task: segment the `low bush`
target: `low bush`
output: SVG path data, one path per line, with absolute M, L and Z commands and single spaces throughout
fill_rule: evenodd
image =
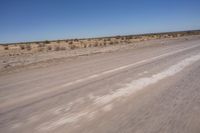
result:
M 46 44 L 50 44 L 50 41 L 47 40 L 43 42 Z
M 74 39 L 74 42 L 78 42 L 79 40 L 78 39 Z
M 9 47 L 8 46 L 4 46 L 4 50 L 9 50 Z
M 23 50 L 25 49 L 25 46 L 24 45 L 20 45 L 20 49 Z
M 69 44 L 73 44 L 73 41 L 70 41 Z

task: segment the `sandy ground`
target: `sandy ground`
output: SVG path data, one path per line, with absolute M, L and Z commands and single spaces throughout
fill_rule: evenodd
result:
M 0 131 L 4 133 L 25 133 L 29 132 L 38 133 L 94 133 L 131 133 L 135 132 L 140 133 L 200 133 L 200 83 L 200 39 L 195 38 L 169 41 L 156 45 L 139 48 L 131 48 L 98 54 L 92 54 L 88 56 L 81 56 L 52 65 L 30 69 L 25 68 L 18 72 L 0 75 Z
M 127 44 L 120 44 L 101 47 L 95 47 L 81 48 L 73 50 L 55 51 L 47 51 L 36 53 L 32 53 L 12 55 L 11 53 L 0 53 L 0 73 L 4 73 L 16 71 L 20 71 L 21 69 L 20 68 L 24 69 L 24 67 L 28 68 L 32 68 L 45 67 L 51 65 L 55 65 L 61 63 L 70 61 L 79 56 L 87 56 L 92 54 L 96 54 L 107 53 L 115 51 L 123 51 L 123 50 L 139 48 L 151 46 L 166 45 L 172 43 L 180 43 L 184 41 L 188 41 L 192 39 L 198 39 L 200 36 L 196 35 L 197 36 L 190 36 L 173 38 L 159 39 L 144 41 L 135 43 Z

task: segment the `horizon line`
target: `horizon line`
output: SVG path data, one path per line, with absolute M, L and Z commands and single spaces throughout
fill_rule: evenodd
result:
M 55 39 L 45 39 L 41 40 L 29 41 L 24 41 L 12 42 L 0 43 L 0 45 L 4 45 L 19 44 L 30 43 L 43 42 L 47 41 L 51 42 L 58 41 L 73 40 L 76 39 L 80 40 L 91 39 L 109 38 L 115 37 L 118 36 L 140 36 L 144 35 L 159 34 L 175 33 L 182 32 L 189 32 L 200 31 L 200 27 L 199 29 L 183 30 L 171 31 L 155 32 L 150 32 L 131 34 L 120 34 L 103 36 L 89 37 L 79 37 L 75 38 L 77 37 L 71 38 Z

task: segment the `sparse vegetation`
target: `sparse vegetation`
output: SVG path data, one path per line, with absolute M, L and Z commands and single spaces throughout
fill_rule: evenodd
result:
M 145 44 L 154 44 L 154 40 L 153 39 L 165 38 L 182 37 L 183 35 L 183 38 L 176 39 L 165 39 L 166 41 L 170 40 L 174 41 L 179 40 L 179 39 L 185 41 L 194 39 L 192 38 L 194 37 L 188 37 L 188 35 L 199 35 L 195 37 L 194 38 L 200 38 L 199 36 L 200 35 L 200 31 L 196 32 L 188 32 L 168 33 L 148 34 L 144 35 L 122 36 L 118 36 L 101 38 L 79 39 L 81 40 L 76 39 L 64 40 L 46 41 L 36 42 L 24 42 L 9 44 L 4 44 L 0 46 L 0 51 L 2 56 L 2 64 L 7 67 L 9 67 L 9 63 L 10 63 L 11 67 L 19 64 L 26 65 L 26 63 L 30 63 L 40 61 L 44 61 L 48 59 L 64 57 L 68 57 L 75 56 L 80 54 L 100 52 L 110 50 L 117 50 L 123 48 L 120 46 L 125 45 L 130 43 L 132 44 L 126 47 L 129 48 L 129 46 L 137 47 L 141 44 L 147 45 Z M 163 40 L 158 40 L 159 44 L 165 44 Z M 152 40 L 152 42 L 146 43 L 147 41 L 145 40 Z M 114 45 L 121 45 L 118 47 L 114 47 Z M 139 43 L 143 41 L 146 41 L 143 43 Z M 95 48 L 94 47 L 100 47 L 98 48 L 93 49 Z M 69 50 L 75 50 L 73 51 L 69 52 L 71 51 Z M 112 47 L 107 47 L 107 46 L 111 46 Z
M 38 42 L 22 42 L 18 44 L 17 43 L 11 44 L 7 44 L 3 45 L 2 50 L 12 50 L 12 52 L 16 51 L 17 50 L 23 50 L 25 54 L 25 51 L 38 51 L 40 52 L 45 50 L 50 51 L 57 51 L 69 49 L 65 47 L 68 47 L 72 50 L 78 48 L 82 48 L 103 46 L 121 44 L 125 44 L 154 39 L 167 38 L 172 38 L 185 36 L 190 35 L 199 35 L 200 33 L 200 31 L 186 31 L 184 32 L 179 32 L 157 33 L 149 34 L 137 35 L 119 36 L 121 35 L 111 37 L 97 38 L 79 39 L 75 39 L 61 40 L 49 41 L 49 40 Z M 63 44 L 66 44 L 66 46 L 64 46 L 60 43 L 63 42 Z
M 114 45 L 114 42 L 112 41 L 108 44 L 113 45 Z

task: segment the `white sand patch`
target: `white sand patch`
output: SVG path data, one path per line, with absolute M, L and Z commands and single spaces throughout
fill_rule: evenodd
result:
M 138 76 L 142 76 L 148 73 L 148 71 L 144 71 L 144 72 L 138 74 Z
M 50 114 L 51 113 L 55 115 L 58 115 L 69 112 L 73 107 L 74 105 L 79 104 L 83 104 L 85 102 L 84 98 L 80 98 L 76 99 L 76 100 L 65 105 L 59 106 L 54 108 L 50 110 Z
M 16 123 L 11 126 L 12 129 L 21 128 L 19 127 L 23 126 L 23 123 L 19 122 L 20 123 Z
M 103 106 L 103 111 L 107 112 L 112 110 L 113 106 L 112 104 L 110 104 L 106 105 L 104 108 Z
M 68 115 L 67 115 L 56 121 L 51 122 L 42 124 L 39 129 L 39 130 L 43 131 L 47 131 L 55 129 L 68 123 L 73 123 L 79 121 L 81 117 L 85 116 L 89 114 L 88 112 L 78 112 L 80 113 L 76 113 Z
M 38 115 L 33 115 L 35 116 L 31 116 L 28 120 L 28 122 L 32 122 L 30 123 L 38 121 L 40 119 Z
M 118 91 L 113 92 L 110 94 L 99 97 L 95 100 L 95 103 L 103 105 L 107 104 L 114 100 L 114 99 L 122 97 L 126 97 L 130 95 L 138 90 L 142 89 L 147 86 L 155 83 L 163 79 L 174 75 L 182 70 L 186 67 L 190 65 L 199 60 L 200 60 L 200 54 L 191 57 L 183 60 L 176 64 L 165 70 L 160 73 L 153 75 L 149 77 L 141 78 L 137 80 L 135 80 L 128 84 L 123 88 L 116 90 Z
M 91 100 L 93 100 L 97 97 L 93 95 L 95 94 L 90 93 L 88 96 L 88 98 Z
M 90 108 L 83 108 L 81 112 L 71 113 L 73 114 L 68 114 L 65 116 L 56 120 L 42 124 L 39 128 L 40 131 L 51 131 L 61 126 L 68 124 L 73 124 L 85 118 L 88 120 L 94 119 L 95 115 L 99 114 L 97 113 L 100 113 L 95 110 L 99 108 L 99 107 L 105 112 L 111 111 L 114 105 L 114 103 L 110 104 L 116 99 L 118 99 L 123 97 L 126 98 L 130 95 L 136 92 L 137 91 L 142 89 L 163 79 L 174 75 L 178 73 L 188 66 L 194 63 L 199 60 L 200 60 L 200 54 L 193 56 L 185 59 L 176 64 L 161 72 L 157 74 L 155 74 L 149 77 L 146 77 L 135 80 L 127 84 L 122 88 L 115 91 L 111 93 L 100 97 L 100 96 L 93 100 L 93 104 L 90 105 Z
M 88 115 L 89 120 L 93 120 L 95 117 L 95 115 L 99 112 L 95 111 L 94 112 L 90 112 Z

